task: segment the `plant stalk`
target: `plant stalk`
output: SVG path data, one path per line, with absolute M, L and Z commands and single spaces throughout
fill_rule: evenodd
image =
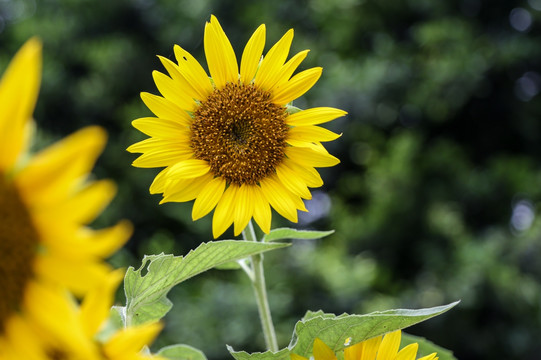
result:
M 251 257 L 251 261 L 253 278 L 251 278 L 260 318 L 267 349 L 276 352 L 279 350 L 269 305 L 266 288 L 263 263 L 263 254 L 257 254 L 252 256 Z M 246 241 L 258 241 L 251 220 L 243 232 L 243 236 Z

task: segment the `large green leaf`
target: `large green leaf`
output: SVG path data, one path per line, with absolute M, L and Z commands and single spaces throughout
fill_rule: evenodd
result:
M 260 253 L 288 246 L 288 243 L 264 243 L 247 241 L 225 240 L 220 241 L 204 243 L 183 257 L 164 254 L 145 256 L 139 269 L 135 271 L 134 267 L 129 267 L 126 273 L 124 281 L 124 288 L 126 296 L 126 308 L 117 309 L 126 324 L 131 325 L 160 320 L 173 306 L 166 296 L 172 287 L 196 275 L 219 265 Z
M 348 343 L 352 345 L 370 338 L 392 331 L 405 328 L 443 313 L 455 306 L 459 302 L 455 302 L 447 305 L 424 309 L 414 310 L 401 309 L 376 312 L 365 315 L 349 315 L 345 314 L 331 317 L 327 315 L 314 317 L 311 313 L 311 318 L 307 320 L 301 320 L 296 324 L 294 336 L 289 346 L 291 351 L 305 357 L 309 357 L 312 351 L 313 342 L 316 337 L 319 338 L 335 352 L 342 350 L 347 339 L 349 338 Z
M 276 353 L 269 352 L 249 354 L 243 351 L 235 351 L 228 345 L 228 349 L 234 358 L 238 360 L 289 360 L 292 352 L 308 358 L 312 355 L 313 341 L 317 338 L 321 338 L 335 353 L 343 350 L 346 339 L 350 345 L 396 330 L 402 329 L 441 314 L 455 306 L 459 302 L 455 302 L 444 306 L 415 310 L 407 310 L 401 309 L 376 312 L 364 315 L 352 315 L 344 314 L 337 316 L 333 314 L 326 314 L 321 311 L 313 312 L 309 311 L 303 319 L 297 322 L 291 343 L 288 347 Z M 429 342 L 423 342 L 420 346 L 420 353 L 437 351 L 445 356 L 450 352 L 441 348 L 428 348 Z M 442 357 L 446 360 L 453 360 L 453 357 Z
M 159 350 L 156 354 L 171 360 L 207 360 L 207 359 L 203 352 L 195 348 L 188 345 L 179 344 L 173 345 L 165 347 Z
M 290 360 L 290 352 L 288 348 L 283 349 L 275 353 L 269 351 L 261 353 L 260 352 L 256 353 L 248 353 L 244 351 L 235 351 L 232 347 L 228 345 L 227 349 L 236 360 Z
M 417 354 L 417 358 L 419 358 L 436 352 L 439 360 L 456 360 L 452 352 L 439 346 L 424 338 L 408 334 L 402 332 L 401 347 L 402 348 L 412 343 L 419 343 L 419 348 Z
M 291 228 L 278 228 L 272 230 L 267 234 L 263 237 L 263 242 L 270 242 L 279 240 L 292 239 L 319 239 L 327 236 L 335 232 L 334 230 L 326 231 L 315 231 L 299 230 Z

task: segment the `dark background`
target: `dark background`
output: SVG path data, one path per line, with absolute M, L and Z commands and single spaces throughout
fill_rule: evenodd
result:
M 408 330 L 453 350 L 459 359 L 541 359 L 541 300 L 541 223 L 536 215 L 541 196 L 541 102 L 538 94 L 541 88 L 541 1 L 325 0 L 280 1 L 186 0 L 52 1 L 0 0 L 0 69 L 30 36 L 38 35 L 44 43 L 44 77 L 35 115 L 39 128 L 35 147 L 40 148 L 86 125 L 97 124 L 108 129 L 110 141 L 95 170 L 97 178 L 113 178 L 120 186 L 117 197 L 95 226 L 104 226 L 126 217 L 136 225 L 133 239 L 111 261 L 117 266 L 139 265 L 143 254 L 165 253 L 185 254 L 201 242 L 211 240 L 210 216 L 192 223 L 190 203 L 157 205 L 161 197 L 148 194 L 148 188 L 158 169 L 132 169 L 133 156 L 124 148 L 145 137 L 129 125 L 133 119 L 151 115 L 138 96 L 141 91 L 157 92 L 150 73 L 155 69 L 163 71 L 156 54 L 173 57 L 173 44 L 180 44 L 205 65 L 202 42 L 204 25 L 212 13 L 217 16 L 239 55 L 251 34 L 261 22 L 267 25 L 267 49 L 292 27 L 296 30 L 291 52 L 312 49 L 301 69 L 319 65 L 325 68 L 320 82 L 294 105 L 301 107 L 330 106 L 347 110 L 350 115 L 327 125 L 344 136 L 326 147 L 343 162 L 335 168 L 321 170 L 325 184 L 306 205 L 313 210 L 294 225 L 274 215 L 273 225 L 313 229 L 337 229 L 335 234 L 318 242 L 296 241 L 293 247 L 266 255 L 267 283 L 281 347 L 288 344 L 295 322 L 308 310 L 360 313 L 391 308 L 429 307 L 461 299 L 460 305 L 449 313 Z M 259 351 L 264 347 L 251 288 L 240 272 L 214 270 L 182 284 L 169 294 L 176 305 L 166 319 L 166 328 L 155 347 L 182 342 L 203 349 L 210 359 L 227 359 L 226 342 L 238 350 Z

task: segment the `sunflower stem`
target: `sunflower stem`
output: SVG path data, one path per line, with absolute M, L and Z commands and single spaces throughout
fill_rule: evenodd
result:
M 279 350 L 269 305 L 266 288 L 263 263 L 263 254 L 259 254 L 251 256 L 252 271 L 253 277 L 251 277 L 253 289 L 257 304 L 262 327 L 267 349 L 276 352 Z M 252 222 L 250 221 L 243 232 L 243 238 L 248 241 L 258 241 L 254 229 Z

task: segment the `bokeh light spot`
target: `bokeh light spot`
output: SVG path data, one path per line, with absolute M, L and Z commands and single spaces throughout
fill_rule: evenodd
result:
M 532 17 L 530 13 L 526 10 L 522 8 L 515 8 L 510 12 L 509 19 L 510 23 L 513 28 L 521 32 L 525 32 L 529 30 L 532 24 Z

